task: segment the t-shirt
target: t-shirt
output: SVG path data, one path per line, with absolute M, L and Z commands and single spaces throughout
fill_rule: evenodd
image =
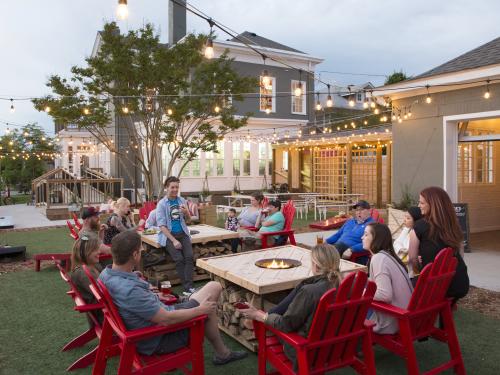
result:
M 150 321 L 160 308 L 164 308 L 168 311 L 174 310 L 174 306 L 166 306 L 160 301 L 158 296 L 149 289 L 149 283 L 139 278 L 136 273 L 126 272 L 114 270 L 109 265 L 101 273 L 99 278 L 104 283 L 112 298 L 126 327 L 130 330 L 152 326 L 155 324 Z M 156 336 L 152 338 L 139 341 L 137 345 L 139 352 L 150 356 L 156 349 L 161 339 L 161 336 Z
M 172 228 L 172 233 L 174 234 L 178 233 L 183 232 L 182 226 L 181 223 L 181 213 L 180 208 L 179 201 L 176 197 L 176 199 L 168 199 L 168 202 L 170 206 L 170 216 Z
M 450 246 L 446 244 L 438 237 L 435 241 L 429 237 L 430 225 L 426 219 L 422 218 L 415 223 L 414 230 L 416 235 L 420 242 L 419 245 L 419 255 L 422 259 L 422 267 L 425 267 L 429 263 L 433 262 L 438 253 L 443 249 Z M 467 271 L 467 267 L 462 257 L 457 250 L 454 255 L 458 261 L 456 272 L 447 291 L 447 297 L 461 298 L 466 295 L 469 289 L 469 280 Z
M 259 231 L 260 232 L 272 232 L 279 231 L 283 230 L 285 223 L 285 219 L 281 211 L 278 211 L 273 214 L 272 214 L 263 222 L 271 221 L 275 222 L 275 224 L 268 226 L 262 226 Z
M 236 217 L 228 217 L 227 220 L 227 229 L 231 231 L 237 231 L 238 229 L 238 218 Z

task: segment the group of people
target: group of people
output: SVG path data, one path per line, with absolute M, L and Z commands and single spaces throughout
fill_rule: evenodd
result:
M 294 289 L 274 308 L 266 312 L 252 307 L 239 311 L 246 319 L 260 321 L 286 332 L 295 331 L 306 337 L 315 311 L 322 295 L 330 289 L 338 286 L 341 281 L 340 258 L 348 251 L 368 250 L 372 255 L 368 266 L 369 278 L 377 284 L 377 290 L 374 299 L 403 308 L 407 307 L 413 291 L 413 279 L 418 277 L 418 271 L 434 260 L 440 250 L 446 247 L 453 247 L 458 263 L 456 273 L 446 295 L 456 301 L 467 294 L 469 286 L 466 266 L 463 260 L 462 236 L 451 200 L 443 189 L 431 186 L 420 193 L 418 207 L 409 209 L 405 222 L 406 229 L 394 244 L 388 226 L 372 221 L 368 214 L 370 207 L 361 201 L 355 206 L 356 214 L 352 222 L 337 235 L 330 237 L 325 244 L 316 245 L 311 251 L 311 265 L 313 276 L 303 281 Z M 142 247 L 140 235 L 134 230 L 123 230 L 113 236 L 110 250 L 113 257 L 113 264 L 103 268 L 99 265 L 98 257 L 102 236 L 99 232 L 108 229 L 92 223 L 93 232 L 85 232 L 75 244 L 73 250 L 73 280 L 89 303 L 94 301 L 89 289 L 89 283 L 80 267 L 85 263 L 94 275 L 102 280 L 108 289 L 128 329 L 141 328 L 157 324 L 166 325 L 182 322 L 203 314 L 209 315 L 204 333 L 215 350 L 213 362 L 218 365 L 244 358 L 247 353 L 229 350 L 222 340 L 217 327 L 216 304 L 222 289 L 218 282 L 210 282 L 184 299 L 181 303 L 171 306 L 164 305 L 141 274 L 135 271 L 140 263 Z M 165 182 L 166 195 L 158 204 L 156 217 L 160 230 L 159 241 L 172 254 L 177 254 L 176 260 L 182 257 L 183 263 L 176 264 L 178 273 L 183 276 L 184 287 L 190 287 L 193 283 L 188 272 L 193 270 L 191 242 L 187 226 L 190 216 L 184 200 L 178 196 L 179 180 L 170 176 Z M 270 202 L 268 218 L 263 218 L 260 195 L 256 194 L 252 196 L 252 204 L 237 217 L 233 211 L 227 223 L 233 225 L 230 229 L 240 231 L 246 235 L 245 226 L 254 226 L 261 222 L 267 230 L 281 222 L 279 202 Z M 141 341 L 137 348 L 142 354 L 167 353 L 175 351 L 189 342 L 188 331 L 183 330 L 160 337 Z M 395 334 L 398 330 L 397 321 L 392 317 L 382 313 L 370 311 L 367 318 L 375 322 L 375 332 L 382 334 Z M 362 232 L 361 243 L 355 242 L 345 233 Z M 411 275 L 401 257 L 407 253 L 409 268 L 416 271 Z M 285 353 L 294 361 L 295 355 L 292 348 L 285 346 Z M 119 218 L 107 221 L 111 225 L 124 222 Z

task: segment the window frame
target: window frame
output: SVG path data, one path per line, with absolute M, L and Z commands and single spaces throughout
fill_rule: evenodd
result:
M 298 80 L 291 80 L 291 114 L 303 115 L 307 115 L 307 95 L 305 94 L 307 91 L 307 86 L 306 81 Z M 296 87 L 295 85 L 299 83 L 300 81 L 302 84 L 302 93 L 301 97 L 302 99 L 302 109 L 304 109 L 300 112 L 294 111 L 294 103 L 297 98 L 294 93 Z
M 262 112 L 266 112 L 267 107 L 263 108 L 262 105 L 262 101 L 264 97 L 270 98 L 271 100 L 271 113 L 276 113 L 276 77 L 268 76 L 270 77 L 271 81 L 272 90 L 270 95 L 266 93 L 263 94 L 263 90 L 267 90 L 263 87 L 262 80 L 263 76 L 260 76 L 259 79 L 260 83 L 259 90 L 259 111 Z

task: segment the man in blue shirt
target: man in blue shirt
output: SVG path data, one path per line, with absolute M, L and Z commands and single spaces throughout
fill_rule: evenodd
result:
M 373 221 L 371 214 L 371 208 L 369 203 L 364 200 L 360 200 L 352 207 L 355 211 L 354 217 L 345 222 L 338 232 L 326 239 L 326 242 L 335 246 L 344 260 L 345 259 L 350 259 L 353 252 L 358 252 L 363 251 L 362 238 L 366 224 L 367 224 Z
M 194 292 L 193 283 L 193 274 L 194 266 L 193 253 L 190 233 L 186 223 L 189 223 L 191 219 L 186 200 L 178 196 L 180 180 L 174 176 L 170 176 L 165 180 L 164 187 L 166 191 L 166 196 L 160 200 L 156 209 L 156 218 L 160 231 L 158 238 L 159 244 L 166 249 L 174 261 L 176 266 L 176 270 L 179 277 L 185 290 L 190 293 Z
M 130 330 L 158 325 L 170 325 L 180 323 L 207 313 L 208 318 L 205 324 L 205 335 L 213 346 L 215 353 L 213 360 L 214 365 L 221 365 L 244 358 L 248 353 L 231 351 L 223 342 L 218 329 L 216 312 L 217 302 L 222 289 L 221 285 L 216 282 L 210 282 L 192 295 L 187 301 L 171 306 L 164 305 L 159 299 L 158 295 L 151 291 L 149 283 L 141 278 L 133 270 L 140 265 L 142 246 L 140 235 L 133 231 L 125 231 L 113 237 L 111 250 L 113 258 L 113 265 L 105 268 L 98 278 L 104 283 L 112 298 L 126 327 Z M 172 353 L 184 347 L 189 343 L 189 331 L 185 329 L 143 340 L 137 342 L 137 348 L 139 352 L 146 355 Z

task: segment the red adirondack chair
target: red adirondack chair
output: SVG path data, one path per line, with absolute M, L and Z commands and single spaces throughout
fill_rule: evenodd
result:
M 268 245 L 268 238 L 271 236 L 280 236 L 280 241 L 275 241 L 275 244 L 273 246 L 278 246 L 286 244 L 289 240 L 290 244 L 297 245 L 294 236 L 294 231 L 292 228 L 293 221 L 295 216 L 295 207 L 292 200 L 290 200 L 282 207 L 282 212 L 285 218 L 285 223 L 283 231 L 267 232 L 261 232 L 262 245 L 262 249 L 268 248 L 272 246 Z
M 78 240 L 79 236 L 78 234 L 69 220 L 66 221 L 68 227 L 70 231 L 70 238 L 71 236 L 74 240 Z
M 115 333 L 118 339 L 117 345 L 121 351 L 118 371 L 118 375 L 135 373 L 148 374 L 159 374 L 180 368 L 185 374 L 204 375 L 204 358 L 203 351 L 204 329 L 204 322 L 207 316 L 203 315 L 182 323 L 165 326 L 154 326 L 140 329 L 128 330 L 125 326 L 108 290 L 101 281 L 97 280 L 98 287 L 91 284 L 90 287 L 97 300 L 104 305 L 103 310 L 105 318 L 102 333 L 92 374 L 97 375 L 105 374 L 109 348 L 113 348 L 113 333 Z M 188 346 L 170 354 L 149 356 L 138 353 L 135 346 L 139 341 L 183 329 L 190 329 L 190 338 Z M 191 362 L 192 370 L 186 367 Z
M 364 250 L 357 252 L 353 252 L 350 258 L 350 261 L 357 263 L 358 259 L 365 257 L 371 258 L 372 254 L 371 252 L 366 250 Z M 372 207 L 371 212 L 371 216 L 374 220 L 376 222 L 384 224 L 384 220 L 380 215 L 380 214 L 378 210 Z
M 451 357 L 449 361 L 425 373 L 426 374 L 436 374 L 448 369 L 453 368 L 456 374 L 466 375 L 460 348 L 455 329 L 450 301 L 446 297 L 446 293 L 454 275 L 457 263 L 457 259 L 453 255 L 453 249 L 447 248 L 440 251 L 433 262 L 425 266 L 419 277 L 407 309 L 403 309 L 380 302 L 373 302 L 372 307 L 381 312 L 396 317 L 399 321 L 399 335 L 382 335 L 374 334 L 374 342 L 384 347 L 390 351 L 402 357 L 406 360 L 408 374 L 413 375 L 420 374 L 413 342 L 421 338 L 432 337 L 442 342 L 447 343 Z M 444 328 L 435 327 L 439 316 Z
M 77 215 L 75 214 L 77 213 L 72 212 L 72 215 L 75 226 L 79 229 L 77 230 L 81 230 L 82 226 L 82 225 L 79 220 Z
M 67 293 L 73 300 L 75 304 L 74 310 L 87 315 L 89 323 L 89 329 L 73 339 L 63 347 L 62 351 L 67 351 L 84 345 L 96 338 L 100 338 L 102 327 L 94 312 L 102 309 L 102 304 L 89 304 L 85 302 L 80 293 L 65 270 L 55 258 L 54 258 L 62 279 L 69 285 L 70 289 Z M 68 371 L 87 367 L 94 363 L 97 352 L 97 347 L 80 358 L 67 368 Z
M 293 364 L 284 353 L 282 341 L 288 343 L 296 350 L 297 356 L 298 374 L 323 374 L 329 371 L 344 367 L 351 366 L 358 374 L 376 374 L 371 336 L 373 324 L 364 320 L 376 289 L 375 283 L 368 281 L 366 273 L 359 272 L 348 275 L 337 289 L 332 289 L 323 295 L 316 310 L 308 336 L 305 338 L 295 333 L 285 333 L 259 322 L 254 321 L 254 325 L 259 344 L 258 359 L 259 375 L 266 374 L 266 362 L 270 363 L 281 374 L 295 374 Z M 363 361 L 357 354 L 358 342 L 362 340 Z M 267 338 L 266 332 L 274 335 Z

